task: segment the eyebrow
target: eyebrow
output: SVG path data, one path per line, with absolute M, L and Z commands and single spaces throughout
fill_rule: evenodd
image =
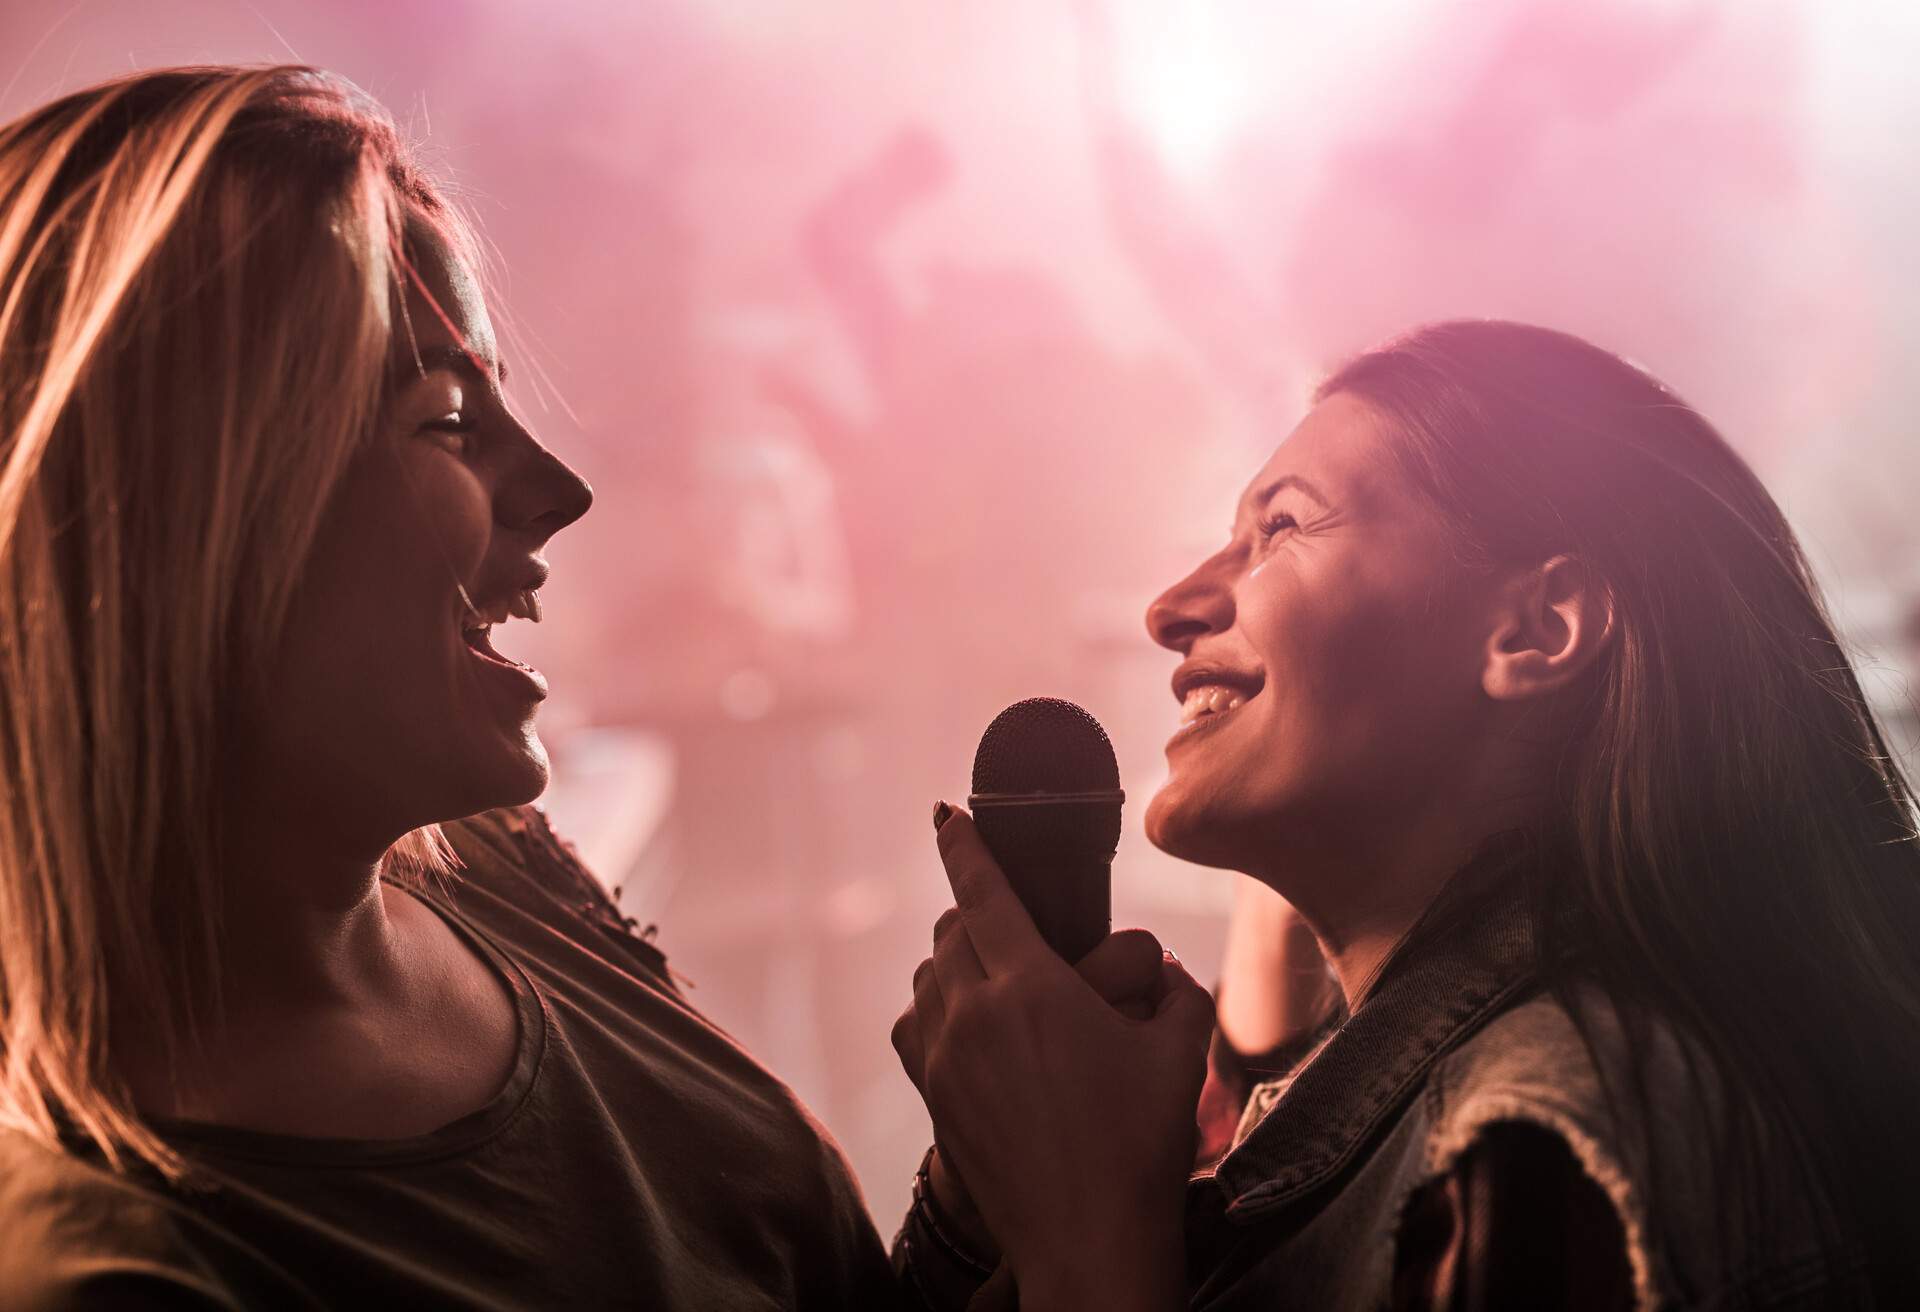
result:
M 1248 499 L 1250 503 L 1264 501 L 1278 491 L 1289 488 L 1296 489 L 1318 503 L 1322 509 L 1331 509 L 1330 499 L 1310 480 L 1295 474 L 1283 474 L 1253 490 Z
M 505 385 L 508 375 L 507 364 L 502 360 L 489 361 L 476 352 L 457 344 L 448 343 L 419 348 L 414 354 L 423 372 L 445 369 L 482 382 L 492 382 L 501 387 Z

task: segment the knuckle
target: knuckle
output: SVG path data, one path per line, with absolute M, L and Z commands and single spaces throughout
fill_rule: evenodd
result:
M 970 1046 L 987 1038 L 996 1026 L 994 1001 L 989 990 L 978 989 L 960 996 L 947 1011 L 943 1036 L 949 1043 L 963 1047 Z
M 957 907 L 948 907 L 935 921 L 933 934 L 936 944 L 952 932 L 955 927 L 961 923 L 962 919 L 961 913 Z

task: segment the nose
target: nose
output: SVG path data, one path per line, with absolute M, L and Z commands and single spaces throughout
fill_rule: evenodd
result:
M 593 489 L 577 472 L 528 435 L 512 477 L 504 479 L 497 495 L 496 510 L 501 523 L 545 540 L 583 516 L 593 503 Z
M 1224 552 L 1211 557 L 1180 581 L 1162 593 L 1148 608 L 1146 618 L 1147 629 L 1156 643 L 1186 656 L 1199 637 L 1229 629 L 1234 621 L 1233 593 L 1224 566 Z

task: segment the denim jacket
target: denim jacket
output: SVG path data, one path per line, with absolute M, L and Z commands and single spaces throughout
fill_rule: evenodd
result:
M 1605 1193 L 1621 1223 L 1639 1308 L 1812 1309 L 1860 1298 L 1858 1269 L 1822 1248 L 1812 1214 L 1786 1190 L 1761 1202 L 1762 1234 L 1741 1232 L 1745 1212 L 1717 1192 L 1708 1153 L 1718 1120 L 1715 1094 L 1692 1078 L 1680 1044 L 1667 1032 L 1636 1042 L 1634 1053 L 1657 1117 L 1618 1116 L 1608 1091 L 1632 1087 L 1627 1037 L 1604 1006 L 1586 1007 L 1587 1036 L 1533 978 L 1530 922 L 1517 895 L 1500 894 L 1398 956 L 1369 997 L 1300 1069 L 1253 1088 L 1230 1152 L 1189 1184 L 1187 1225 L 1191 1303 L 1194 1309 L 1377 1309 L 1390 1304 L 1398 1225 L 1414 1191 L 1446 1174 L 1487 1128 L 1516 1122 L 1552 1132 Z M 930 1308 L 962 1307 L 979 1282 L 945 1247 L 918 1235 L 912 1213 L 895 1256 L 905 1256 L 909 1288 Z

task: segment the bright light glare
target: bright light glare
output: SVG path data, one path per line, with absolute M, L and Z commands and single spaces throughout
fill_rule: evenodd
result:
M 1117 88 L 1124 111 L 1148 133 L 1170 165 L 1185 173 L 1205 172 L 1242 124 L 1253 101 L 1246 62 L 1237 54 L 1219 6 L 1131 3 L 1115 6 L 1117 25 Z

